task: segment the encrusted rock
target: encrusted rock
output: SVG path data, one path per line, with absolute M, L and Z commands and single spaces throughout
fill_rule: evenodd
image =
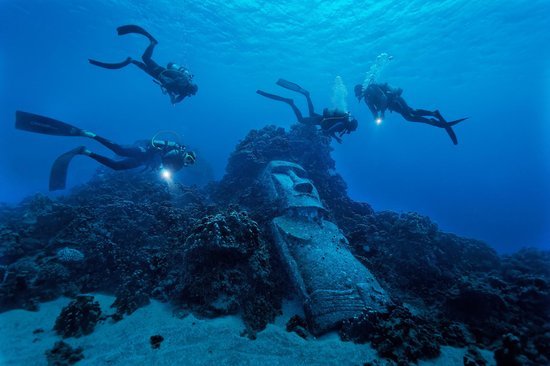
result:
M 427 320 L 411 314 L 409 310 L 401 306 L 391 306 L 386 313 L 374 312 L 366 312 L 355 318 L 344 322 L 340 335 L 345 340 L 363 343 L 370 342 L 382 357 L 391 359 L 399 364 L 405 365 L 416 362 L 421 359 L 429 359 L 437 357 L 440 353 L 440 346 L 442 339 L 432 324 Z
M 179 294 L 180 301 L 191 306 L 200 313 L 207 316 L 236 313 L 241 310 L 245 321 L 254 330 L 263 329 L 267 323 L 272 320 L 280 307 L 280 300 L 275 297 L 274 285 L 270 278 L 271 269 L 269 252 L 261 237 L 258 225 L 244 212 L 233 212 L 204 217 L 195 227 L 185 243 L 183 255 L 183 269 Z
M 67 306 L 63 308 L 55 323 L 54 330 L 60 335 L 65 338 L 70 337 L 78 337 L 92 333 L 101 315 L 101 311 L 99 303 L 95 301 L 93 296 L 85 295 L 79 295 L 76 299 L 70 302 Z
M 81 347 L 75 348 L 72 347 L 68 344 L 62 341 L 59 341 L 55 343 L 53 348 L 45 352 L 47 358 L 47 362 L 48 366 L 67 366 L 72 365 L 83 359 L 84 359 L 83 350 Z

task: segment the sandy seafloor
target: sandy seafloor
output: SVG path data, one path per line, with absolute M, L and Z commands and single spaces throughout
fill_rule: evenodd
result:
M 304 340 L 294 333 L 290 333 L 285 330 L 287 319 L 296 313 L 296 304 L 286 303 L 283 309 L 283 315 L 257 335 L 256 340 L 241 336 L 244 326 L 239 316 L 229 316 L 212 319 L 199 319 L 190 314 L 182 319 L 175 317 L 170 305 L 153 300 L 148 306 L 139 309 L 116 324 L 109 320 L 98 324 L 92 334 L 78 338 L 68 338 L 63 341 L 74 347 L 83 347 L 85 358 L 76 365 L 286 365 L 362 365 L 377 358 L 376 351 L 369 346 L 340 341 L 338 334 L 329 334 L 319 338 Z M 14 310 L 0 314 L 0 365 L 47 365 L 45 351 L 52 348 L 53 344 L 61 339 L 52 329 L 60 310 L 69 303 L 70 299 L 60 298 L 54 301 L 42 304 L 38 312 Z M 428 361 L 421 361 L 418 365 L 463 365 L 463 357 L 465 350 L 443 346 L 441 357 Z M 115 297 L 95 294 L 95 298 L 100 304 L 103 312 L 109 313 Z M 161 334 L 165 338 L 159 349 L 152 349 L 149 336 Z M 481 351 L 489 365 L 494 365 L 491 352 Z M 34 329 L 43 328 L 43 333 L 33 334 Z

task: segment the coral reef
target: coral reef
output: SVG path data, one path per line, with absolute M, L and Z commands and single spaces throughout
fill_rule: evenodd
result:
M 289 332 L 294 332 L 299 336 L 304 339 L 305 339 L 309 338 L 308 325 L 305 319 L 304 319 L 298 315 L 293 315 L 289 320 L 286 325 L 286 330 Z
M 42 301 L 96 291 L 116 294 L 114 319 L 119 320 L 147 303 L 152 298 L 171 302 L 180 311 L 191 311 L 203 316 L 242 314 L 248 329 L 245 333 L 252 337 L 280 312 L 282 299 L 294 292 L 277 252 L 269 225 L 278 212 L 266 200 L 258 177 L 269 161 L 284 160 L 301 165 L 319 192 L 327 219 L 343 231 L 353 255 L 372 272 L 395 305 L 381 314 L 365 313 L 344 323 L 339 332 L 343 338 L 357 342 L 370 342 L 389 363 L 409 363 L 438 355 L 440 345 L 469 347 L 464 364 L 477 365 L 483 364 L 475 348 L 493 349 L 498 365 L 533 364 L 545 365 L 550 362 L 550 253 L 529 249 L 503 257 L 482 242 L 442 232 L 429 218 L 415 213 L 375 212 L 368 204 L 354 202 L 348 197 L 345 182 L 335 171 L 335 163 L 331 156 L 330 140 L 311 127 L 296 125 L 288 131 L 272 126 L 250 132 L 237 146 L 230 158 L 223 179 L 204 188 L 188 187 L 176 182 L 168 185 L 152 173 L 99 171 L 90 182 L 59 198 L 34 195 L 14 207 L 0 205 L 0 312 L 16 308 L 36 310 Z M 76 336 L 91 331 L 101 313 L 92 298 L 78 297 L 59 318 L 55 328 L 65 336 Z M 60 343 L 47 353 L 50 364 L 69 364 L 83 355 Z M 308 322 L 294 317 L 287 327 L 301 336 L 307 336 Z
M 161 345 L 161 344 L 164 340 L 164 337 L 160 335 L 154 335 L 150 337 L 150 342 L 152 349 L 159 349 Z
M 201 219 L 192 230 L 182 248 L 182 270 L 177 291 L 179 299 L 190 306 L 201 315 L 211 316 L 234 314 L 242 310 L 245 323 L 253 330 L 259 330 L 264 328 L 268 322 L 273 320 L 280 307 L 280 299 L 276 295 L 274 282 L 270 277 L 271 271 L 270 256 L 265 242 L 261 237 L 258 225 L 244 212 L 231 211 L 227 213 L 208 216 Z
M 400 365 L 418 361 L 420 359 L 426 359 L 433 358 L 439 355 L 439 346 L 442 342 L 441 336 L 433 326 L 426 320 L 412 315 L 408 309 L 400 306 L 392 306 L 384 313 L 365 312 L 358 317 L 349 320 L 344 323 L 340 332 L 343 339 L 361 343 L 370 342 L 382 357 L 390 359 Z
M 71 337 L 78 337 L 92 333 L 101 316 L 101 311 L 99 303 L 95 301 L 93 296 L 83 295 L 79 295 L 65 307 L 62 310 L 55 322 L 54 330 L 64 338 Z
M 77 348 L 73 348 L 68 344 L 62 341 L 59 341 L 54 344 L 53 348 L 45 352 L 47 358 L 47 362 L 48 366 L 67 366 L 72 365 L 83 359 L 84 360 L 83 349 L 79 347 Z

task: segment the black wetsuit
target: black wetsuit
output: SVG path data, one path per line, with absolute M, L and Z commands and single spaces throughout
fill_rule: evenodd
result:
M 142 166 L 153 168 L 156 168 L 160 166 L 162 161 L 162 151 L 151 146 L 146 146 L 146 143 L 127 146 L 120 145 L 100 136 L 96 136 L 92 138 L 97 141 L 112 151 L 116 154 L 116 155 L 127 158 L 122 160 L 116 160 L 91 152 L 88 156 L 100 163 L 114 170 L 127 170 Z
M 157 42 L 152 40 L 142 56 L 142 62 L 130 58 L 131 63 L 137 66 L 155 79 L 163 89 L 167 93 L 170 95 L 172 103 L 177 103 L 183 100 L 187 96 L 196 94 L 197 86 L 190 82 L 191 76 L 187 70 L 183 71 L 174 69 L 170 69 L 160 66 L 152 59 L 152 55 Z
M 314 111 L 314 107 L 308 91 L 300 87 L 299 85 L 280 79 L 277 84 L 291 90 L 296 91 L 305 96 L 308 107 L 308 117 L 304 117 L 301 112 L 297 107 L 292 99 L 265 92 L 261 90 L 257 90 L 257 93 L 263 96 L 274 100 L 281 101 L 289 105 L 292 109 L 296 117 L 298 122 L 307 125 L 316 125 L 320 126 L 323 133 L 334 138 L 339 142 L 341 142 L 340 138 L 343 134 L 348 133 L 356 128 L 351 128 L 349 114 L 336 110 L 329 110 L 325 108 L 322 116 Z M 336 133 L 340 133 L 340 137 L 336 136 Z
M 390 87 L 387 83 L 383 84 L 371 84 L 364 90 L 364 100 L 374 117 L 375 118 L 379 117 L 383 118 L 386 110 L 394 111 L 402 115 L 407 120 L 413 122 L 419 122 L 441 127 L 443 126 L 443 121 L 441 121 L 441 116 L 438 111 L 432 111 L 421 109 L 414 109 L 409 106 L 408 105 L 401 95 L 402 90 L 400 89 Z M 438 118 L 426 118 L 426 116 Z
M 354 126 L 350 118 L 349 114 L 337 109 L 331 110 L 325 108 L 323 112 L 323 117 L 320 123 L 321 128 L 323 133 L 334 138 L 339 142 L 341 142 L 341 138 L 344 134 L 349 133 L 353 131 L 357 128 L 356 121 Z
M 125 61 L 118 63 L 107 63 L 91 59 L 89 59 L 90 64 L 109 69 L 120 69 L 132 63 L 144 71 L 153 78 L 161 86 L 162 90 L 170 96 L 172 103 L 178 103 L 188 96 L 195 95 L 198 89 L 197 85 L 191 82 L 192 76 L 186 69 L 182 68 L 170 67 L 166 68 L 159 65 L 152 59 L 154 49 L 158 42 L 147 31 L 140 27 L 135 25 L 128 25 L 117 28 L 118 34 L 123 35 L 133 33 L 144 35 L 149 39 L 150 43 L 141 57 L 143 62 L 135 60 L 129 57 Z

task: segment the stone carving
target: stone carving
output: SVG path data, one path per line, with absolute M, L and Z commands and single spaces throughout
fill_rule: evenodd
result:
M 373 311 L 382 311 L 389 302 L 389 297 L 371 273 L 348 251 L 348 242 L 337 226 L 323 218 L 325 210 L 320 200 L 318 192 L 304 170 L 300 165 L 284 161 L 271 161 L 263 172 L 262 181 L 267 190 L 268 200 L 279 209 L 280 215 L 272 220 L 272 228 L 277 246 L 283 260 L 287 266 L 294 284 L 302 298 L 307 319 L 313 334 L 320 334 L 336 327 L 340 322 L 358 315 L 365 309 Z

